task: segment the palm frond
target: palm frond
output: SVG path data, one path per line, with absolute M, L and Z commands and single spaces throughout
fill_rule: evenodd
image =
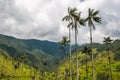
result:
M 86 20 L 84 19 L 80 19 L 79 22 L 80 25 L 85 26 L 86 24 Z
M 76 12 L 77 10 L 77 8 L 75 7 L 71 9 L 71 12 Z
M 91 14 L 94 16 L 95 16 L 99 14 L 99 10 L 98 10 L 93 13 Z
M 94 30 L 96 29 L 94 24 L 93 23 L 92 21 L 92 26 Z
M 98 23 L 101 23 L 101 17 L 93 17 L 93 20 Z
M 99 10 L 95 11 L 94 10 L 94 9 L 89 8 L 88 11 L 88 16 L 85 21 L 88 21 L 89 28 L 91 25 L 95 31 L 95 26 L 93 22 L 94 21 L 98 23 L 101 23 L 101 17 L 96 16 L 99 14 Z
M 70 22 L 67 26 L 68 29 L 70 26 L 74 26 L 73 22 Z
M 94 10 L 94 9 L 89 8 L 88 12 L 89 16 L 91 16 Z
M 71 9 L 70 8 L 69 6 L 68 8 L 68 14 L 69 14 Z

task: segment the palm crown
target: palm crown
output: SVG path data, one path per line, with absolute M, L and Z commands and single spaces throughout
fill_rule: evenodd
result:
M 74 28 L 75 30 L 79 30 L 77 28 L 81 26 L 79 25 L 85 26 L 85 19 L 82 19 L 81 16 L 81 12 L 80 12 L 75 15 L 73 15 L 73 22 L 71 22 L 72 26 L 72 30 Z
M 85 26 L 85 19 L 82 19 L 81 16 L 81 12 L 78 13 L 76 8 L 68 8 L 68 15 L 67 15 L 61 20 L 64 21 L 70 21 L 68 25 L 66 26 L 68 27 L 72 26 L 72 30 L 74 28 L 75 30 L 79 30 L 77 29 L 78 27 L 76 26 L 80 25 L 78 26 L 82 25 Z
M 68 37 L 64 36 L 63 37 L 63 38 L 59 43 L 64 45 L 65 47 L 68 43 L 69 45 L 69 42 Z
M 76 8 L 72 8 L 68 7 L 68 15 L 67 15 L 64 17 L 63 17 L 62 21 L 67 21 L 72 20 L 72 16 L 76 15 L 78 13 L 76 11 L 78 10 Z
M 106 37 L 106 39 L 104 36 L 104 40 L 103 43 L 108 44 L 109 44 L 113 41 L 110 37 Z
M 90 55 L 91 50 L 90 47 L 88 47 L 87 45 L 83 47 L 82 52 L 83 53 L 88 54 L 86 55 Z
M 88 20 L 88 25 L 93 27 L 94 31 L 95 29 L 95 27 L 93 21 L 98 22 L 96 23 L 101 23 L 101 17 L 96 16 L 99 14 L 99 10 L 95 11 L 93 10 L 95 9 L 90 9 L 89 7 L 88 12 L 88 16 L 86 20 L 87 22 Z

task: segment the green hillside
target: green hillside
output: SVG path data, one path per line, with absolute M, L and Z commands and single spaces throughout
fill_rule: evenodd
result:
M 115 40 L 112 44 L 111 42 L 110 53 L 107 52 L 107 46 L 104 44 L 97 43 L 93 43 L 93 49 L 94 47 L 93 51 L 95 60 L 94 61 L 95 67 L 94 65 L 95 69 L 95 80 L 111 80 L 110 77 L 110 71 L 109 62 L 109 58 L 108 54 L 110 54 L 111 64 L 111 68 L 112 72 L 113 80 L 119 80 L 120 78 L 120 74 L 119 76 L 120 72 L 120 40 L 119 39 Z M 80 45 L 78 50 L 79 54 L 78 52 L 79 68 L 79 79 L 82 80 L 87 80 L 86 73 L 86 54 L 84 54 L 81 52 L 84 47 L 84 45 L 86 45 L 90 46 L 89 44 L 85 44 L 81 46 Z M 56 70 L 58 73 L 58 78 L 62 80 L 68 80 L 70 79 L 70 75 L 69 70 L 70 70 L 69 65 L 69 57 L 66 57 L 65 61 L 62 62 Z M 71 61 L 72 76 L 73 80 L 76 80 L 76 54 L 74 50 L 73 50 Z M 92 64 L 91 55 L 87 55 L 88 61 L 88 73 L 87 71 L 88 75 L 88 80 L 92 80 Z
M 69 80 L 69 59 L 67 56 L 64 62 L 63 60 L 59 65 L 55 70 L 51 72 L 47 72 L 43 70 L 36 70 L 33 68 L 23 64 L 24 63 L 20 61 L 15 59 L 14 59 L 7 54 L 9 53 L 7 53 L 1 49 L 0 50 L 0 73 L 1 75 L 0 80 L 22 80 L 20 79 L 25 80 Z M 102 51 L 100 52 L 95 48 L 94 47 L 93 52 L 96 55 L 95 60 L 95 76 L 96 80 L 110 80 L 109 77 L 109 71 L 108 56 L 106 51 Z M 114 80 L 119 80 L 120 76 L 120 62 L 119 60 L 115 60 L 115 56 L 116 54 L 112 52 L 110 52 L 111 61 L 112 65 L 112 73 Z M 79 74 L 80 80 L 86 80 L 86 66 L 85 62 L 86 58 L 86 55 L 80 52 L 79 51 L 79 56 L 78 54 L 79 60 Z M 76 54 L 73 54 L 72 57 L 72 66 L 71 64 L 72 72 L 72 76 L 73 80 L 76 80 Z M 89 80 L 91 80 L 91 75 L 92 77 L 91 70 L 92 70 L 91 55 L 89 55 L 88 58 L 88 72 Z M 19 62 L 19 67 L 18 65 Z M 120 51 L 119 49 L 118 51 Z M 18 60 L 19 58 L 20 58 L 19 56 Z
M 1 49 L 0 50 L 0 80 L 22 80 L 20 79 L 25 80 L 32 80 L 34 77 L 34 73 L 36 70 L 31 67 L 28 66 L 19 61 L 12 58 L 7 54 L 9 53 L 7 53 Z
M 97 49 L 93 49 L 94 56 L 95 55 L 96 55 L 94 63 L 95 65 L 95 76 L 96 80 L 110 80 L 109 75 L 109 68 L 108 59 L 108 55 L 106 54 L 109 54 L 105 51 L 98 52 Z M 115 60 L 115 56 L 116 54 L 112 52 L 110 52 L 112 70 L 113 80 L 119 80 L 120 76 L 120 61 Z M 61 64 L 60 65 L 57 70 L 58 71 L 58 75 L 61 80 L 69 80 L 69 60 L 67 57 L 66 60 Z M 80 80 L 86 80 L 86 62 L 85 64 L 86 59 L 86 55 L 81 53 L 80 51 L 78 56 L 79 62 L 79 76 Z M 71 70 L 72 68 L 72 76 L 73 80 L 76 80 L 76 56 L 74 53 L 72 56 Z M 88 80 L 91 80 L 92 76 L 92 68 L 91 57 L 89 54 L 88 58 L 89 62 L 88 60 Z M 120 49 L 119 52 L 120 54 Z
M 39 70 L 24 64 L 23 61 L 20 60 L 24 58 L 19 57 L 17 58 L 13 58 L 8 55 L 9 54 L 4 51 L 5 50 L 0 49 L 0 80 L 56 80 L 56 74 L 53 72 L 47 72 L 44 70 Z
M 62 58 L 63 54 L 62 52 L 61 54 L 61 52 L 58 47 L 59 47 L 59 44 L 54 42 L 46 41 L 35 40 L 33 39 L 28 40 L 22 39 L 18 39 L 13 37 L 2 35 L 0 35 L 0 48 L 7 52 L 11 57 L 22 56 L 20 55 L 26 54 L 27 56 L 27 57 L 24 62 L 28 65 L 31 66 L 32 66 L 38 69 L 38 67 L 41 71 L 43 69 L 47 71 L 50 70 L 54 69 L 55 66 L 56 66 L 56 62 L 60 59 Z M 52 66 L 53 64 L 54 66 Z

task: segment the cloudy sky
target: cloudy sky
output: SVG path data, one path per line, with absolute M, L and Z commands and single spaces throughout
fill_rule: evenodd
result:
M 118 38 L 120 39 L 120 0 L 0 0 L 0 34 L 8 35 L 23 39 L 37 39 L 42 40 L 59 41 L 62 37 L 63 36 L 68 35 L 68 29 L 66 28 L 67 22 L 62 22 L 62 18 L 67 14 L 67 8 L 70 7 L 77 7 L 78 11 L 82 11 L 82 16 L 84 17 L 88 16 L 87 15 L 88 8 L 92 8 L 96 10 L 100 10 L 100 12 L 99 16 L 103 17 L 102 18 L 102 24 L 94 24 L 96 25 L 96 29 L 97 30 L 93 31 L 93 41 L 95 42 L 99 42 L 101 43 L 103 39 L 103 37 L 110 36 L 115 39 Z M 84 43 L 89 42 L 89 28 L 87 27 L 82 27 L 82 25 L 80 29 L 79 27 L 78 42 L 80 43 Z M 74 41 L 74 30 L 72 33 L 72 41 Z

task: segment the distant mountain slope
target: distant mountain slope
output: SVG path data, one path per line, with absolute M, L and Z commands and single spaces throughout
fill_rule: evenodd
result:
M 114 52 L 116 52 L 118 48 L 119 50 L 120 48 L 120 40 L 118 39 L 116 40 L 114 40 L 112 44 L 111 42 L 111 45 L 110 50 Z M 94 43 L 92 44 L 93 48 L 97 48 L 98 51 L 101 51 L 106 50 L 106 46 L 107 45 L 98 43 Z M 79 50 L 81 50 L 82 49 L 84 45 L 88 45 L 89 47 L 89 44 L 84 44 L 80 46 L 79 45 Z M 74 50 L 73 51 L 74 53 Z
M 52 54 L 59 53 L 60 53 L 59 49 L 58 48 L 59 44 L 54 42 L 46 41 L 44 41 L 32 39 L 24 40 L 26 39 L 18 39 L 13 37 L 2 35 L 0 35 L 0 43 L 5 44 L 9 46 L 10 46 L 23 51 L 27 51 L 25 50 L 31 51 L 35 49 L 39 49 L 46 53 Z
M 1 48 L 7 52 L 8 52 L 10 56 L 15 57 L 20 55 L 27 54 L 27 58 L 25 62 L 30 65 L 34 66 L 41 69 L 45 69 L 48 70 L 53 68 L 56 67 L 52 65 L 56 65 L 56 63 L 61 57 L 62 59 L 63 53 L 61 53 L 61 52 L 58 47 L 59 47 L 59 44 L 54 42 L 47 41 L 43 41 L 32 39 L 26 40 L 22 39 L 18 39 L 13 37 L 2 35 L 0 35 L 0 48 Z

